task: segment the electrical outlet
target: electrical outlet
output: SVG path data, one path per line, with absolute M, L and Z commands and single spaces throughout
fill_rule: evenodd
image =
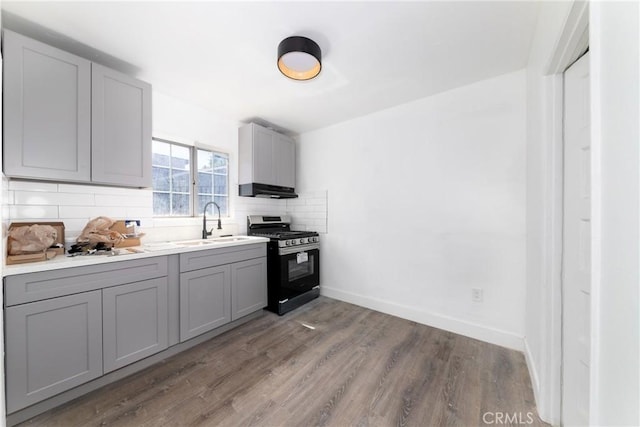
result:
M 483 300 L 483 289 L 479 288 L 472 288 L 472 301 L 477 302 L 482 302 Z

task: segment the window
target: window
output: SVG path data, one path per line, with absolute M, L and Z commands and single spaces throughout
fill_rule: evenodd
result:
M 228 154 L 183 145 L 173 142 L 154 138 L 152 148 L 153 190 L 153 206 L 154 216 L 174 216 L 178 217 L 195 216 L 200 216 L 205 204 L 210 201 L 215 201 L 220 207 L 221 216 L 228 216 L 229 203 L 228 186 Z M 216 213 L 215 206 L 210 212 Z M 193 169 L 196 164 L 198 169 Z
M 197 193 L 196 212 L 201 213 L 206 203 L 213 200 L 220 208 L 221 214 L 226 216 L 228 211 L 228 156 L 220 153 L 197 149 L 197 163 L 198 167 L 197 174 Z

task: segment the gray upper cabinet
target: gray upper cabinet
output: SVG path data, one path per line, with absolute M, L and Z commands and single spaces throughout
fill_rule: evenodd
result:
M 151 85 L 66 52 L 4 29 L 3 44 L 4 75 L 3 112 L 4 133 L 3 150 L 3 168 L 5 175 L 10 177 L 103 184 L 132 187 L 148 187 L 152 186 L 151 167 Z
M 152 186 L 151 167 L 151 85 L 95 63 L 92 66 L 92 151 L 91 155 L 92 163 L 91 180 L 96 183 L 140 187 L 148 187 Z
M 269 130 L 256 125 L 252 125 L 252 133 L 253 139 L 251 143 L 251 147 L 253 151 L 252 159 L 253 165 L 253 176 L 249 182 L 253 182 L 267 184 L 275 184 L 275 153 L 273 132 Z M 246 169 L 251 172 L 251 167 Z
M 276 185 L 287 187 L 295 188 L 295 144 L 293 140 L 281 134 L 275 134 L 273 149 L 274 150 L 275 176 Z
M 102 291 L 103 307 L 104 372 L 107 373 L 154 354 L 168 347 L 168 328 L 167 277 L 155 279 L 107 288 Z
M 231 320 L 236 320 L 267 306 L 267 266 L 265 257 L 263 257 L 231 264 L 231 284 L 232 293 L 231 300 L 232 304 L 231 313 Z
M 10 413 L 89 381 L 102 375 L 102 321 L 101 290 L 88 292 L 5 308 L 6 371 L 7 412 Z
M 294 140 L 286 136 L 251 122 L 239 129 L 239 185 L 255 183 L 283 187 L 295 188 L 295 145 Z
M 5 30 L 3 39 L 4 85 L 3 125 L 4 129 L 3 152 L 3 169 L 8 177 L 35 178 L 49 180 L 90 181 L 90 165 L 91 63 L 84 59 L 10 31 Z

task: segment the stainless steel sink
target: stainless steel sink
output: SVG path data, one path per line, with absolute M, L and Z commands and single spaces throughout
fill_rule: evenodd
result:
M 220 244 L 246 241 L 252 239 L 251 237 L 243 236 L 229 236 L 227 237 L 221 237 L 205 239 L 198 239 L 181 241 L 167 242 L 152 243 L 144 245 L 142 249 L 145 252 L 161 251 L 183 247 L 198 247 L 218 245 Z
M 222 237 L 206 239 L 201 239 L 185 241 L 173 242 L 179 246 L 186 246 L 190 247 L 216 244 L 236 242 L 250 240 L 250 237 L 240 236 L 232 236 L 228 237 Z
M 174 249 L 178 247 L 175 243 L 169 242 L 160 242 L 156 243 L 150 243 L 146 244 L 141 248 L 146 252 L 150 252 L 161 251 L 165 250 Z
M 209 239 L 208 241 L 216 243 L 225 243 L 230 242 L 243 241 L 250 240 L 250 238 L 249 237 L 237 236 L 232 236 L 228 237 L 222 237 Z
M 201 240 L 184 241 L 174 242 L 176 245 L 181 246 L 197 246 L 208 245 L 214 243 L 212 240 L 208 240 L 200 239 Z

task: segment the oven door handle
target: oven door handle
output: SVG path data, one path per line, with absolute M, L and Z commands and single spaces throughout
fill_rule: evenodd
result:
M 281 255 L 286 255 L 293 254 L 301 252 L 305 252 L 317 249 L 321 248 L 320 247 L 319 243 L 314 243 L 312 244 L 289 247 L 279 248 L 278 254 Z

